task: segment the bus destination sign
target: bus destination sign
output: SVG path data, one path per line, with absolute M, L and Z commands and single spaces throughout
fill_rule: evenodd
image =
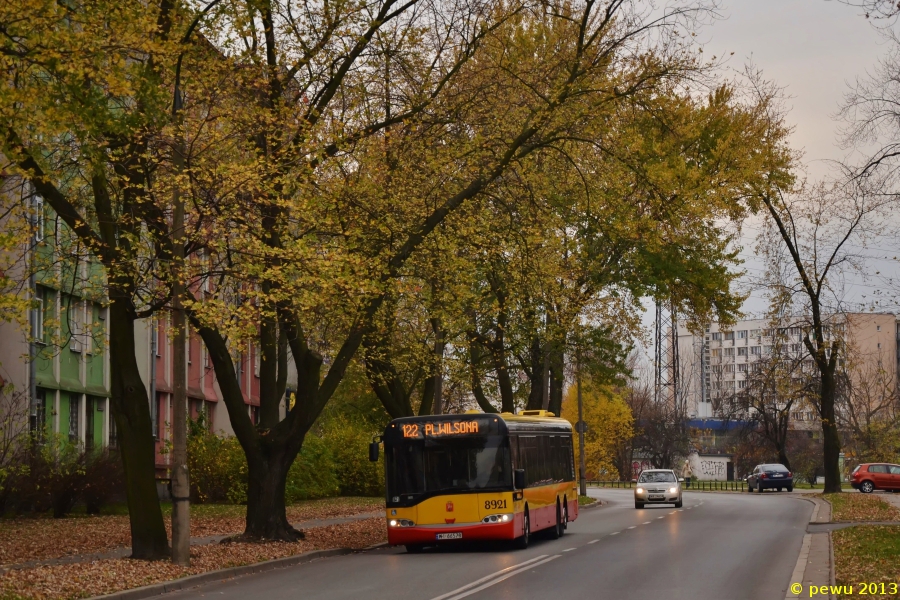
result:
M 479 425 L 477 421 L 446 421 L 443 422 L 402 424 L 402 432 L 404 438 L 418 438 L 426 436 L 442 436 L 479 433 Z

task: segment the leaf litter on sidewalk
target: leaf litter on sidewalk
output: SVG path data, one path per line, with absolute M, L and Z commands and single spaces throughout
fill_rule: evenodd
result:
M 65 600 L 89 597 L 175 579 L 204 572 L 291 556 L 318 549 L 344 547 L 360 549 L 386 540 L 384 518 L 373 518 L 348 523 L 306 530 L 306 539 L 296 543 L 280 542 L 249 543 L 241 542 L 195 546 L 191 548 L 191 564 L 189 568 L 178 567 L 167 561 L 150 562 L 127 559 L 109 559 L 63 565 L 46 566 L 12 570 L 0 577 L 0 598 L 20 598 L 32 600 Z

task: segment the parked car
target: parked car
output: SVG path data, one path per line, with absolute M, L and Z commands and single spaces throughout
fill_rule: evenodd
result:
M 655 469 L 651 470 L 644 470 L 637 479 L 634 495 L 636 509 L 643 509 L 645 504 L 666 503 L 672 503 L 677 508 L 681 508 L 683 504 L 681 483 L 683 479 L 678 478 L 673 470 Z
M 790 493 L 793 489 L 793 477 L 791 472 L 784 466 L 780 464 L 762 464 L 756 466 L 752 472 L 746 477 L 748 492 L 756 491 L 761 492 L 765 489 L 769 488 L 781 491 L 785 489 Z
M 852 487 L 864 493 L 870 493 L 877 489 L 885 490 L 893 492 L 900 492 L 900 465 L 880 463 L 865 463 L 857 466 L 851 473 L 850 482 Z

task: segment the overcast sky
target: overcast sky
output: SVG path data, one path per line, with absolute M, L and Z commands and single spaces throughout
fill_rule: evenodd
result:
M 784 88 L 788 96 L 789 122 L 795 126 L 792 144 L 804 152 L 810 176 L 821 176 L 827 172 L 828 166 L 823 160 L 844 158 L 846 152 L 838 147 L 839 123 L 833 119 L 851 82 L 872 67 L 886 50 L 885 44 L 858 9 L 837 1 L 821 0 L 722 0 L 723 18 L 710 26 L 701 34 L 707 53 L 724 56 L 734 52 L 727 66 L 739 70 L 750 60 L 762 70 L 766 78 Z
M 840 123 L 834 120 L 849 84 L 872 68 L 888 47 L 859 9 L 834 0 L 721 0 L 722 18 L 699 32 L 705 55 L 730 56 L 726 68 L 740 71 L 750 61 L 771 81 L 784 89 L 787 96 L 788 122 L 793 126 L 792 147 L 803 151 L 808 176 L 812 179 L 825 177 L 830 170 L 827 160 L 841 160 L 847 157 L 847 151 L 839 147 Z M 744 305 L 744 311 L 750 315 L 763 312 L 767 306 L 760 291 L 755 291 Z M 741 254 L 750 277 L 760 272 L 753 257 L 752 238 L 744 241 L 745 250 Z M 860 300 L 874 288 L 860 281 L 851 292 Z M 652 327 L 653 315 L 651 304 L 643 321 L 648 328 Z M 896 270 L 896 263 L 886 262 L 883 267 Z M 752 223 L 746 232 L 752 234 Z

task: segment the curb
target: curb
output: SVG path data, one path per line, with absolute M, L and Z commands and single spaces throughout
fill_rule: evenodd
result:
M 323 558 L 351 554 L 355 550 L 348 548 L 338 548 L 334 549 L 312 551 L 293 556 L 247 565 L 222 569 L 185 577 L 174 580 L 89 598 L 88 600 L 138 600 L 157 596 L 171 592 L 194 587 L 209 583 L 226 580 L 241 576 L 259 573 L 306 563 Z
M 605 504 L 599 499 L 595 499 L 595 502 L 585 505 L 579 505 L 578 508 L 579 512 L 590 509 L 599 507 Z

